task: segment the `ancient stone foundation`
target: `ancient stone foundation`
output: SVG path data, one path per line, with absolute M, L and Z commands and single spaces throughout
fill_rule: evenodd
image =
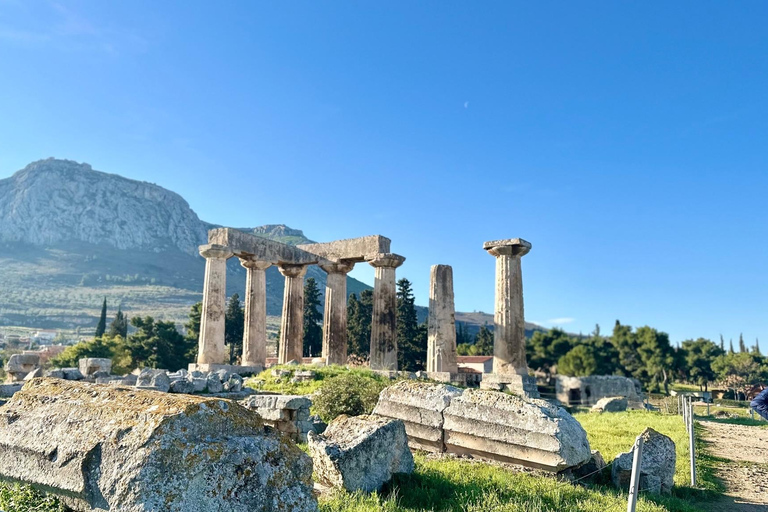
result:
M 642 388 L 640 382 L 634 379 L 618 376 L 599 376 L 573 377 L 558 375 L 556 379 L 556 397 L 562 404 L 570 406 L 577 405 L 594 405 L 603 398 L 610 397 L 626 397 L 629 409 L 644 409 Z
M 76 510 L 124 511 L 128 512 L 212 510 L 232 512 L 244 510 L 265 512 L 274 510 L 315 511 L 318 505 L 312 494 L 311 460 L 294 445 L 276 433 L 268 433 L 258 415 L 231 401 L 53 379 L 33 379 L 0 410 L 0 478 L 30 484 L 59 496 L 66 505 Z
M 582 464 L 590 459 L 591 455 L 586 433 L 578 422 L 563 409 L 537 399 L 528 400 L 509 394 L 490 390 L 470 389 L 461 390 L 447 385 L 414 382 L 400 382 L 382 391 L 374 414 L 403 420 L 411 448 L 441 453 L 445 452 L 472 456 L 477 458 L 512 463 L 553 472 L 559 472 Z
M 318 423 L 310 417 L 311 400 L 307 397 L 296 395 L 265 395 L 251 396 L 243 400 L 242 404 L 249 409 L 257 412 L 266 424 L 287 435 L 298 442 L 306 442 L 308 432 L 319 432 Z

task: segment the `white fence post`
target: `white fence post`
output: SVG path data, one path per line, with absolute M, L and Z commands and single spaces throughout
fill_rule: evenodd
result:
M 642 459 L 642 454 L 644 441 L 641 435 L 636 438 L 636 439 L 630 484 L 628 500 L 627 512 L 635 512 L 639 490 L 639 483 Z
M 690 423 L 688 428 L 689 438 L 690 463 L 691 481 L 691 486 L 696 488 L 696 478 L 695 455 L 695 440 L 694 423 L 693 419 L 694 417 L 692 404 L 691 403 Z

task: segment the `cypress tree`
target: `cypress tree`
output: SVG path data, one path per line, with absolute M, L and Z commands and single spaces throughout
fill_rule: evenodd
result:
M 102 337 L 105 333 L 106 329 L 107 307 L 107 301 L 105 296 L 103 303 L 100 318 L 96 328 L 95 337 Z
M 756 337 L 755 347 L 754 345 L 754 351 L 756 355 L 760 356 L 762 355 L 760 350 L 758 337 L 757 339 Z
M 238 359 L 242 353 L 244 329 L 244 310 L 239 299 L 239 295 L 236 293 L 230 297 L 225 314 L 225 342 L 229 347 L 229 364 L 237 364 Z
M 493 355 L 494 345 L 494 333 L 489 328 L 488 330 L 487 324 L 482 326 L 476 336 L 474 347 L 474 355 Z
M 743 339 L 743 336 L 740 332 L 739 343 L 739 351 L 742 353 L 747 352 L 747 349 L 745 343 Z
M 732 339 L 728 340 L 730 341 L 729 353 L 733 354 L 734 352 L 733 341 Z
M 426 338 L 422 336 L 418 322 L 416 309 L 410 281 L 406 277 L 397 281 L 397 335 L 398 357 L 398 367 L 402 370 L 415 371 L 424 369 L 426 361 Z
M 320 293 L 315 279 L 311 277 L 306 280 L 304 287 L 304 320 L 303 353 L 303 357 L 320 357 L 322 350 L 322 326 L 323 314 L 320 309 L 321 305 L 320 300 Z
M 373 305 L 373 295 L 371 290 L 365 290 L 360 293 L 359 299 L 354 293 L 349 296 L 347 311 L 348 313 L 348 322 L 347 326 L 348 338 L 348 354 L 365 358 L 369 356 Z
M 109 337 L 113 338 L 117 336 L 121 336 L 124 340 L 127 336 L 128 326 L 128 317 L 122 313 L 121 309 L 119 308 L 114 319 L 110 325 L 109 332 Z
M 724 352 L 725 352 L 724 343 L 724 339 L 722 334 L 720 334 L 720 349 Z

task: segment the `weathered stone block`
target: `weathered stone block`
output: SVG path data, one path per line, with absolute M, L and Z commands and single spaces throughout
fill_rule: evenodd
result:
M 169 392 L 171 382 L 166 371 L 147 368 L 143 368 L 137 378 L 136 387 L 144 389 L 156 390 L 163 392 Z
M 308 444 L 310 453 L 313 459 L 316 478 L 323 484 L 353 491 L 371 492 L 379 489 L 397 473 L 411 473 L 414 468 L 414 461 L 408 446 L 408 442 L 403 422 L 389 418 L 370 416 L 349 417 L 341 416 L 330 424 L 323 435 L 318 435 L 313 432 L 308 433 Z
M 628 404 L 626 397 L 603 397 L 591 408 L 591 412 L 621 412 L 626 411 Z
M 98 372 L 105 372 L 110 375 L 111 371 L 112 365 L 112 360 L 107 358 L 83 358 L 78 361 L 78 367 L 81 373 L 86 377 L 93 375 Z
M 676 448 L 673 440 L 651 428 L 646 428 L 641 435 L 644 441 L 640 473 L 640 491 L 646 491 L 654 493 L 670 494 L 674 483 L 674 478 L 676 459 Z M 629 488 L 634 452 L 634 448 L 628 452 L 619 454 L 613 462 L 612 471 L 612 477 L 614 485 L 620 488 Z
M 17 382 L 19 383 L 0 384 L 0 397 L 11 397 L 17 392 L 22 389 L 23 383 L 21 382 Z
M 526 400 L 517 396 L 495 391 L 478 389 L 466 389 L 461 395 L 453 398 L 444 413 L 445 444 L 448 452 L 471 455 L 476 457 L 519 464 L 548 471 L 557 472 L 586 462 L 591 456 L 589 444 L 586 433 L 578 422 L 563 409 L 552 405 L 545 401 L 536 399 Z
M 452 399 L 461 394 L 461 389 L 442 384 L 434 384 L 415 381 L 401 381 L 394 385 L 384 389 L 379 396 L 378 402 L 374 410 L 374 414 L 402 420 L 408 435 L 408 441 L 411 448 L 441 453 L 444 451 L 443 436 L 443 412 L 449 405 Z
M 194 392 L 194 384 L 186 379 L 178 380 L 171 382 L 169 390 L 172 393 L 182 393 L 189 394 Z
M 60 369 L 53 369 L 44 372 L 44 376 L 50 378 L 55 378 L 64 379 L 65 377 L 64 371 Z
M 82 380 L 84 377 L 78 368 L 63 368 L 62 370 L 64 377 L 64 379 L 74 381 Z
M 317 505 L 312 493 L 311 464 L 307 456 L 276 433 L 266 433 L 258 416 L 235 403 L 224 400 L 49 379 L 32 380 L 0 410 L 0 475 L 5 479 L 30 483 L 62 497 L 65 504 L 78 510 L 125 511 L 129 512 L 211 510 L 232 512 L 242 510 L 265 512 L 275 510 L 316 511 Z
M 36 368 L 25 375 L 24 379 L 25 381 L 35 379 L 33 378 L 38 378 L 43 377 L 44 372 L 42 368 Z

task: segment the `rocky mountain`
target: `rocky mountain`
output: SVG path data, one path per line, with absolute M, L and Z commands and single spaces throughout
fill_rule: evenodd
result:
M 79 326 L 86 330 L 95 324 L 101 302 L 106 297 L 113 313 L 118 306 L 132 315 L 150 315 L 183 323 L 192 304 L 200 299 L 203 284 L 204 262 L 196 248 L 207 241 L 207 230 L 215 226 L 201 220 L 180 195 L 156 185 L 94 170 L 89 165 L 66 160 L 48 159 L 32 163 L 9 178 L 0 180 L 0 324 L 54 328 Z M 291 244 L 312 242 L 299 231 L 279 224 L 241 230 Z M 267 308 L 270 315 L 280 315 L 284 280 L 275 267 L 267 270 Z M 233 258 L 228 265 L 228 293 L 244 294 L 245 270 Z M 318 268 L 311 268 L 308 273 L 324 289 L 325 273 Z M 369 286 L 350 278 L 348 285 L 350 293 L 359 292 Z

